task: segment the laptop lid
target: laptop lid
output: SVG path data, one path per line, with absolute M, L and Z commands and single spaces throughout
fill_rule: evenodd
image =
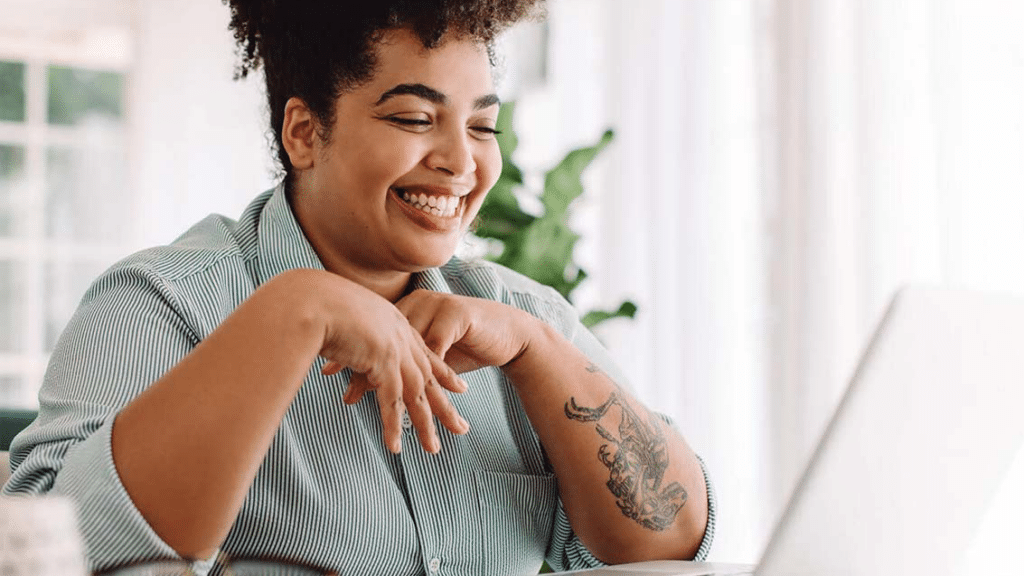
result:
M 758 576 L 874 576 L 878 574 L 949 574 L 967 546 L 991 496 L 1024 438 L 1024 302 L 1011 297 L 915 287 L 902 290 L 893 300 L 771 538 L 756 572 Z

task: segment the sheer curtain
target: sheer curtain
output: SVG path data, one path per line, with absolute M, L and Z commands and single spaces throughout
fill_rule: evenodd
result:
M 773 200 L 765 214 L 771 231 L 770 306 L 780 321 L 774 326 L 770 375 L 772 425 L 773 498 L 787 492 L 844 386 L 865 341 L 895 289 L 907 283 L 943 284 L 989 291 L 1024 293 L 1024 164 L 1024 35 L 1024 6 L 992 0 L 869 0 L 853 3 L 842 0 L 776 0 L 766 8 L 765 49 L 771 56 L 771 80 L 762 94 L 766 104 L 766 196 Z M 972 551 L 970 573 L 1010 573 L 1010 564 L 979 564 L 980 560 L 1012 557 L 1004 535 L 1020 531 L 1024 502 L 1019 494 L 1024 462 L 1017 462 Z
M 641 398 L 674 418 L 679 428 L 712 469 L 720 501 L 718 535 L 712 552 L 715 558 L 753 561 L 763 540 L 770 512 L 761 501 L 767 490 L 768 419 L 765 357 L 768 329 L 765 237 L 758 64 L 758 5 L 747 0 L 676 1 L 555 0 L 550 3 L 548 77 L 539 87 L 519 87 L 520 164 L 535 171 L 550 166 L 566 149 L 593 142 L 605 127 L 613 127 L 617 138 L 586 175 L 586 194 L 574 208 L 582 235 L 576 255 L 591 275 L 579 290 L 578 307 L 612 306 L 624 298 L 634 299 L 641 308 L 635 321 L 614 321 L 599 327 L 599 335 L 617 358 Z
M 721 514 L 713 559 L 755 561 L 794 483 L 894 290 L 911 281 L 1024 294 L 1024 7 L 995 0 L 645 0 L 551 0 L 550 71 L 546 86 L 524 97 L 524 149 L 551 151 L 583 143 L 607 123 L 617 129 L 617 140 L 589 175 L 587 198 L 577 212 L 585 233 L 578 253 L 593 274 L 582 305 L 634 298 L 641 308 L 637 321 L 604 326 L 600 333 L 633 379 L 639 395 L 670 415 L 716 474 Z M 973 559 L 991 554 L 1016 517 L 1024 516 L 1020 497 L 1006 487 L 986 524 L 987 544 L 974 546 Z

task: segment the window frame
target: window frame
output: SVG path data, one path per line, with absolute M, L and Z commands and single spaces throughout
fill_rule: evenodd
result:
M 76 264 L 108 265 L 130 251 L 131 234 L 116 242 L 48 238 L 46 228 L 47 175 L 47 152 L 54 147 L 88 149 L 87 132 L 80 126 L 50 125 L 47 118 L 48 70 L 51 65 L 118 73 L 125 79 L 121 89 L 122 114 L 120 123 L 110 135 L 124 142 L 128 158 L 124 170 L 124 184 L 131 188 L 130 105 L 128 91 L 133 59 L 132 30 L 126 22 L 59 23 L 65 29 L 31 27 L 17 28 L 18 22 L 10 22 L 15 26 L 0 33 L 0 60 L 25 63 L 25 117 L 23 122 L 0 121 L 0 145 L 19 147 L 25 151 L 19 189 L 12 204 L 20 231 L 15 237 L 0 237 L 0 260 L 22 266 L 20 313 L 13 318 L 24 323 L 20 349 L 0 352 L 0 383 L 12 377 L 19 383 L 13 387 L 0 386 L 0 407 L 34 409 L 38 407 L 38 389 L 43 379 L 49 357 L 47 333 L 52 314 L 48 303 L 56 300 L 51 294 L 56 284 L 57 299 L 70 300 L 64 303 L 72 310 L 82 296 L 65 287 L 60 295 L 60 282 L 46 283 L 52 264 L 72 272 Z M 126 213 L 134 213 L 135 206 L 125 206 Z

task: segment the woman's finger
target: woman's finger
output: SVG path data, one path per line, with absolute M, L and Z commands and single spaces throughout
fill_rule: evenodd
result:
M 371 387 L 366 375 L 362 373 L 353 372 L 349 380 L 348 386 L 342 400 L 347 404 L 354 404 L 358 402 Z
M 401 436 L 402 432 L 401 420 L 405 409 L 403 399 L 403 385 L 402 376 L 397 366 L 392 365 L 368 373 L 367 378 L 371 387 L 376 389 L 378 403 L 382 421 L 385 444 L 391 452 L 398 454 L 402 448 Z
M 426 383 L 425 392 L 432 411 L 442 425 L 454 434 L 466 434 L 469 430 L 469 424 L 458 412 L 442 388 L 434 378 Z
M 461 314 L 454 309 L 453 302 L 449 299 L 445 300 L 442 296 L 435 293 L 416 291 L 408 296 L 396 305 L 406 317 L 409 323 L 421 336 L 428 347 L 443 359 L 447 351 L 461 336 L 464 331 Z
M 443 310 L 437 310 L 428 327 L 422 332 L 423 340 L 434 353 L 442 359 L 446 356 L 450 348 L 466 334 L 467 317 L 456 308 L 448 307 Z
M 464 380 L 443 360 L 437 355 L 428 349 L 427 356 L 431 364 L 431 371 L 438 384 L 444 388 L 453 392 L 462 393 L 468 391 L 468 386 Z
M 444 359 L 448 351 L 454 343 L 460 339 L 464 332 L 461 326 L 461 322 L 455 318 L 453 314 L 446 314 L 442 313 L 435 317 L 425 331 L 421 332 L 424 341 L 428 348 L 436 354 L 439 358 Z
M 322 375 L 330 376 L 336 374 L 345 368 L 344 366 L 337 362 L 332 360 L 328 360 L 324 365 L 321 370 Z
M 405 383 L 403 398 L 410 419 L 417 432 L 420 443 L 425 450 L 431 453 L 436 453 L 440 451 L 440 442 L 433 419 L 433 414 L 425 393 L 425 382 L 421 373 L 410 363 L 409 369 L 403 372 Z
M 396 302 L 395 307 L 399 310 L 409 323 L 417 332 L 422 334 L 429 325 L 434 314 L 434 307 L 420 291 L 416 291 Z

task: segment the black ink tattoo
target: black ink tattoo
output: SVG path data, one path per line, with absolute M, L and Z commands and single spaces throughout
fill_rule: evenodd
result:
M 582 422 L 597 422 L 614 406 L 620 406 L 621 414 L 618 439 L 598 422 L 596 432 L 611 444 L 602 444 L 598 452 L 599 460 L 612 471 L 607 485 L 622 513 L 650 530 L 663 531 L 671 526 L 680 509 L 685 505 L 688 496 L 684 487 L 675 481 L 663 488 L 662 481 L 669 463 L 667 442 L 657 423 L 647 424 L 618 394 L 614 393 L 607 401 L 595 408 L 580 407 L 572 397 L 565 407 L 565 413 L 568 418 Z M 587 372 L 600 372 L 596 366 L 590 365 Z

